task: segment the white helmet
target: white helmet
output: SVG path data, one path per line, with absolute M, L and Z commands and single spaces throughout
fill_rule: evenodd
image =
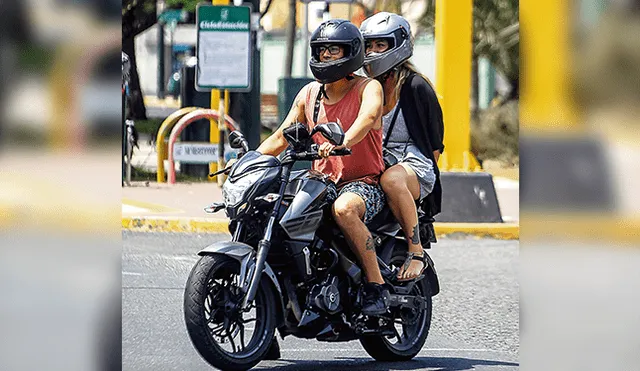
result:
M 389 43 L 389 49 L 381 53 L 372 52 L 365 55 L 364 65 L 363 69 L 368 76 L 374 78 L 383 74 L 407 60 L 412 56 L 413 50 L 413 45 L 411 41 L 411 35 L 410 26 L 407 20 L 397 14 L 386 12 L 380 12 L 366 19 L 361 25 L 360 30 L 364 38 L 365 42 L 375 39 L 386 39 Z

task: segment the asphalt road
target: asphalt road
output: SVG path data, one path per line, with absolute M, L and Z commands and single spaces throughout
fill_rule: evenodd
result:
M 400 363 L 382 363 L 373 361 L 357 341 L 345 343 L 327 343 L 290 337 L 280 341 L 283 357 L 277 361 L 263 361 L 255 368 L 285 371 L 322 369 L 326 371 L 333 370 L 464 370 L 518 370 L 519 332 L 518 242 L 486 239 L 442 239 L 430 253 L 436 264 L 442 290 L 434 299 L 433 321 L 429 337 L 421 353 L 412 361 Z M 194 234 L 133 233 L 124 231 L 123 236 L 122 269 L 122 344 L 123 370 L 209 370 L 213 369 L 197 353 L 191 344 L 184 326 L 182 308 L 183 288 L 199 249 L 211 243 L 228 238 L 225 234 Z

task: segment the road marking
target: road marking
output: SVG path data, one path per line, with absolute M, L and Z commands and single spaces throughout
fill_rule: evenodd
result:
M 122 272 L 122 275 L 127 275 L 138 276 L 142 276 L 142 273 L 132 272 Z
M 291 349 L 281 348 L 281 351 L 286 352 L 351 352 L 356 351 L 365 352 L 365 350 L 357 348 L 346 349 L 342 348 L 338 349 L 324 349 L 320 348 L 306 349 Z M 489 352 L 506 353 L 510 352 L 496 350 L 477 348 L 468 348 L 470 349 L 462 348 L 423 348 L 420 352 L 431 351 L 441 351 L 480 352 Z
M 132 214 L 137 213 L 146 212 L 149 210 L 142 208 L 125 204 L 122 204 L 122 213 L 125 214 Z
M 174 208 L 163 205 L 146 202 L 124 198 L 122 200 L 122 213 L 127 214 L 133 214 L 137 212 L 154 213 L 184 213 L 184 211 L 179 209 Z

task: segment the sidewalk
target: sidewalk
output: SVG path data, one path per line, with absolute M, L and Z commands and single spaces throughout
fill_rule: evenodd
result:
M 122 227 L 129 230 L 155 232 L 191 232 L 195 233 L 214 232 L 227 232 L 228 219 L 223 211 L 213 214 L 206 214 L 203 209 L 211 203 L 223 201 L 221 191 L 216 182 L 188 183 L 180 183 L 173 185 L 150 182 L 134 182 L 131 187 L 123 187 L 122 194 Z M 519 239 L 518 210 L 518 183 L 505 178 L 496 180 L 496 188 L 501 205 L 505 202 L 508 206 L 503 207 L 503 218 L 506 223 L 435 223 L 435 229 L 439 237 L 444 235 L 461 234 L 507 239 Z
M 135 182 L 129 187 L 122 187 L 122 228 L 137 231 L 192 232 L 227 232 L 228 220 L 223 210 L 215 214 L 206 214 L 203 209 L 211 203 L 222 201 L 222 193 L 216 182 L 179 183 L 172 185 L 154 182 Z M 494 176 L 494 183 L 504 223 L 435 223 L 437 236 L 456 234 L 462 234 L 505 239 L 519 239 L 519 182 L 504 176 Z M 149 138 L 141 136 L 139 143 L 140 148 L 135 150 L 132 162 L 133 166 L 152 172 L 157 172 L 157 155 L 156 148 L 148 144 Z M 168 166 L 165 160 L 165 172 Z

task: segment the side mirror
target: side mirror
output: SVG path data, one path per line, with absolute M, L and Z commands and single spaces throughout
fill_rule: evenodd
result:
M 297 122 L 290 125 L 283 130 L 283 134 L 288 143 L 298 150 L 304 150 L 308 144 L 311 137 L 306 125 L 302 123 Z
M 316 133 L 316 132 L 320 132 L 323 136 L 333 144 L 338 146 L 343 144 L 345 135 L 343 130 L 341 126 L 334 122 L 329 122 L 331 123 L 320 124 L 314 127 L 312 131 L 312 135 Z
M 248 152 L 248 145 L 246 140 L 244 136 L 240 131 L 236 130 L 235 130 L 230 133 L 228 137 L 231 148 L 238 149 L 243 149 Z

